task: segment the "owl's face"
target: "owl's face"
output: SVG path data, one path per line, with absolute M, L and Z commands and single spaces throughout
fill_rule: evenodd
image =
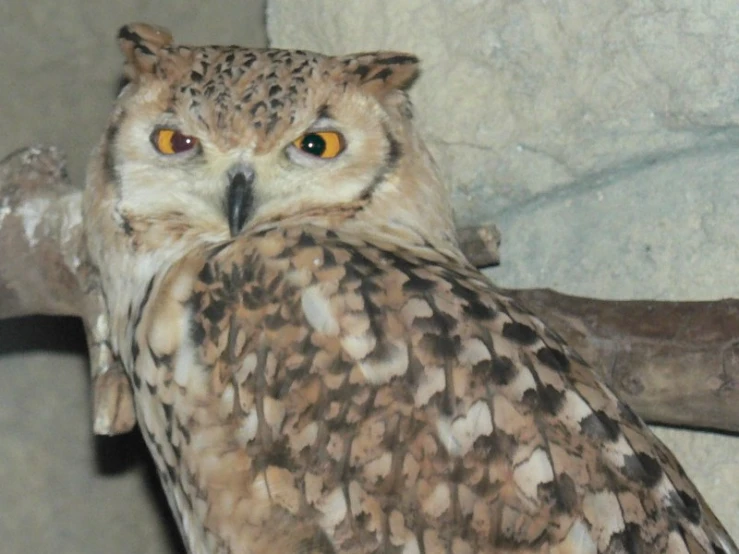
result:
M 373 204 L 381 216 L 404 218 L 408 209 L 428 210 L 427 194 L 413 192 L 440 186 L 432 162 L 411 129 L 409 101 L 403 91 L 417 75 L 417 59 L 406 54 L 376 53 L 342 57 L 329 57 L 303 51 L 259 50 L 231 47 L 174 47 L 166 31 L 141 24 L 123 27 L 118 38 L 127 58 L 126 73 L 130 83 L 123 89 L 98 153 L 91 163 L 88 185 L 98 197 L 108 197 L 119 227 L 128 230 L 162 221 L 173 227 L 191 227 L 217 238 L 239 233 L 246 224 L 316 209 Z

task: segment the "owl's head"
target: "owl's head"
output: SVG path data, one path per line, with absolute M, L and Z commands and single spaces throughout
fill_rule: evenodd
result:
M 359 216 L 411 227 L 421 235 L 453 241 L 452 217 L 447 192 L 428 153 L 412 127 L 410 103 L 405 91 L 418 74 L 418 59 L 408 54 L 382 52 L 333 57 L 298 50 L 252 49 L 229 46 L 176 46 L 166 29 L 134 23 L 119 30 L 119 44 L 126 58 L 124 74 L 128 82 L 119 95 L 108 127 L 90 163 L 88 174 L 87 207 L 93 218 L 144 248 L 155 250 L 159 242 L 186 235 L 217 241 L 240 232 L 245 225 L 307 212 L 353 210 Z

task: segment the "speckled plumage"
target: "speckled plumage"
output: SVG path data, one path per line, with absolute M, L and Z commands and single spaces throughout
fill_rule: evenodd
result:
M 598 381 L 586 363 L 534 316 L 499 291 L 464 259 L 456 246 L 448 197 L 433 163 L 413 130 L 405 88 L 416 75 L 416 60 L 411 56 L 389 53 L 332 58 L 304 52 L 172 46 L 167 32 L 140 25 L 125 27 L 120 34 L 131 84 L 123 92 L 90 168 L 86 198 L 88 246 L 99 267 L 110 314 L 110 341 L 132 380 L 138 419 L 190 553 L 494 553 L 739 552 L 674 458 L 627 406 Z M 341 130 L 348 144 L 344 154 L 328 163 L 294 161 L 285 149 L 317 121 Z M 248 164 L 255 171 L 254 200 L 245 229 L 232 238 L 224 211 L 227 170 L 235 164 Z M 203 150 L 176 160 L 150 154 L 149 132 L 165 122 L 199 138 Z

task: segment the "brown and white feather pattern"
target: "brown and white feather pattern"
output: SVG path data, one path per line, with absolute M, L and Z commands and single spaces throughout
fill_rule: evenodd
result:
M 299 222 L 257 228 L 236 240 L 187 259 L 170 273 L 136 333 L 139 344 L 135 372 L 144 429 L 162 429 L 148 437 L 159 457 L 165 488 L 172 491 L 188 537 L 200 537 L 192 552 L 490 553 L 597 553 L 642 552 L 734 553 L 738 552 L 673 457 L 628 407 L 596 380 L 590 368 L 535 317 L 503 295 L 472 267 L 422 244 L 402 247 L 361 234 Z
M 90 161 L 84 215 L 88 251 L 100 274 L 109 313 L 110 345 L 130 376 L 139 423 L 190 554 L 278 554 L 667 553 L 739 554 L 736 548 L 673 457 L 634 414 L 597 380 L 590 368 L 535 317 L 501 293 L 465 261 L 456 246 L 448 191 L 413 125 L 406 88 L 419 72 L 415 56 L 384 52 L 333 58 L 308 52 L 222 47 L 176 46 L 164 29 L 135 23 L 119 31 L 129 82 L 117 101 L 107 129 Z M 341 155 L 329 161 L 295 156 L 295 141 L 316 129 L 339 132 L 346 143 Z M 232 232 L 227 190 L 233 169 L 251 174 L 246 229 Z M 156 150 L 154 137 L 162 127 L 194 138 L 199 146 L 172 156 Z

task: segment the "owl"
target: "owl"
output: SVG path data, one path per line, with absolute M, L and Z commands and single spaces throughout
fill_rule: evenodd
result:
M 179 46 L 163 28 L 134 23 L 119 30 L 127 80 L 89 165 L 84 205 L 87 248 L 101 275 L 110 347 L 123 364 L 133 390 L 137 419 L 190 554 L 335 553 L 459 554 L 476 553 L 739 553 L 736 547 L 672 455 L 640 420 L 548 326 L 498 289 L 463 257 L 456 242 L 449 192 L 414 126 L 407 90 L 419 73 L 418 59 L 405 53 L 379 52 L 334 57 L 296 50 Z

